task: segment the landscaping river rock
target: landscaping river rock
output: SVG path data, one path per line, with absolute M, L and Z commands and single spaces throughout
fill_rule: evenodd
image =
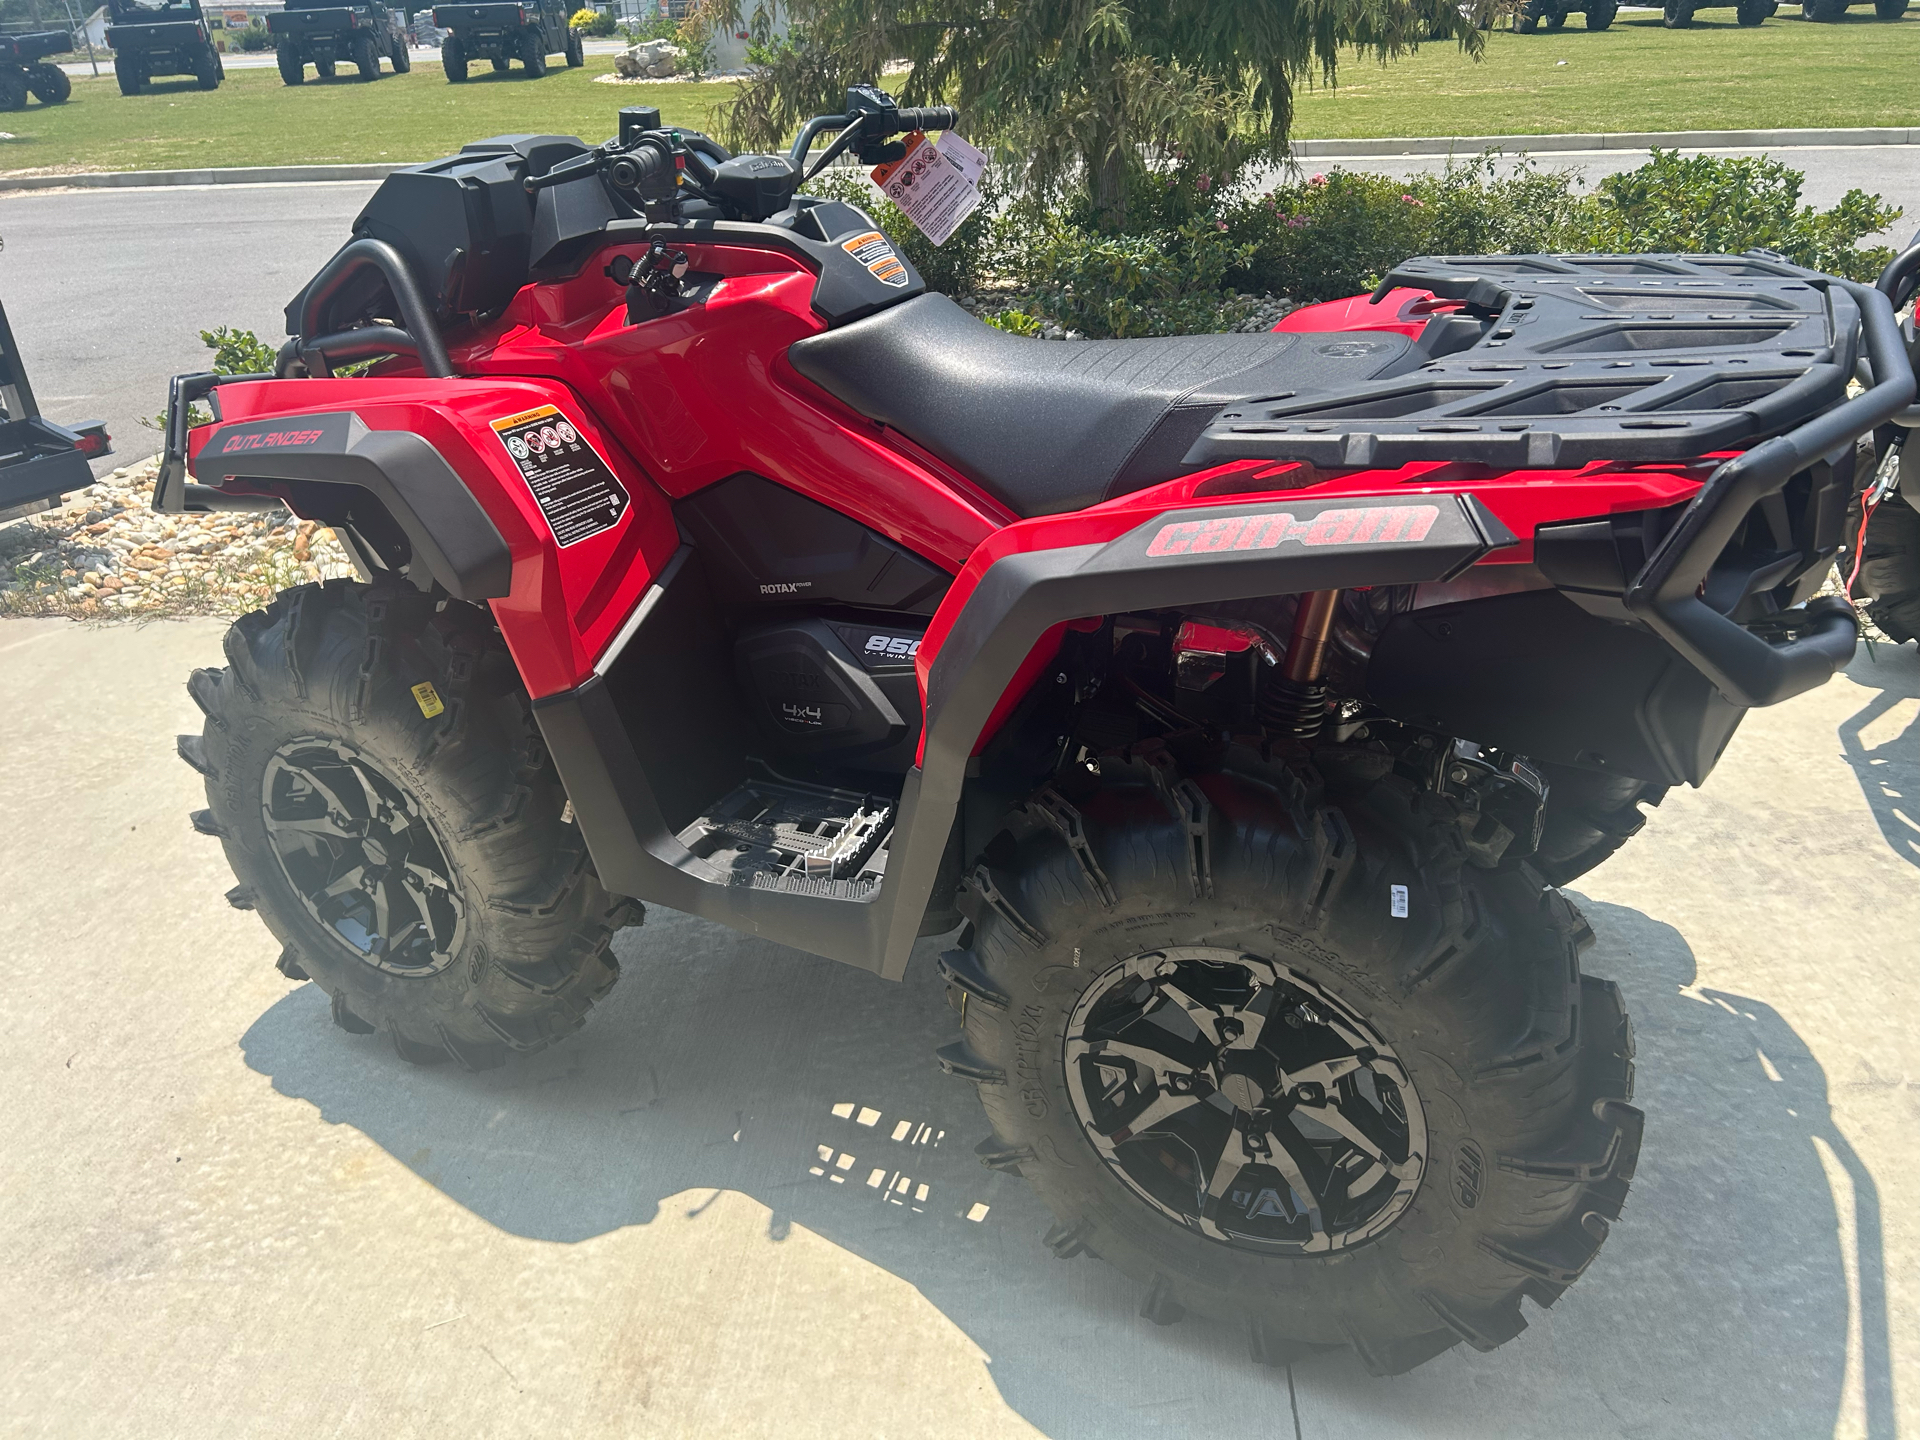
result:
M 150 508 L 158 459 L 149 459 L 113 471 L 59 507 L 0 525 L 0 615 L 65 615 L 107 618 L 172 614 L 240 614 L 264 605 L 281 589 L 306 582 L 352 576 L 352 564 L 330 529 L 284 511 L 159 514 Z

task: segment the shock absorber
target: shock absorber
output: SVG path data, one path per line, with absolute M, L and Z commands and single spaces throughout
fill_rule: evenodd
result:
M 1325 590 L 1302 594 L 1297 607 L 1288 648 L 1276 674 L 1265 677 L 1257 703 L 1260 723 L 1272 738 L 1311 739 L 1318 735 L 1326 716 L 1328 692 L 1321 678 L 1326 645 L 1336 613 L 1340 590 Z

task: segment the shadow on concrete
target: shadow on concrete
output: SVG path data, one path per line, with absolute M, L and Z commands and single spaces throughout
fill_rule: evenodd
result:
M 1920 713 L 1898 735 L 1870 746 L 1864 733 L 1905 701 L 1920 698 L 1920 649 L 1879 644 L 1872 653 L 1864 653 L 1847 668 L 1848 679 L 1879 692 L 1864 708 L 1843 722 L 1838 731 L 1845 757 L 1854 771 L 1873 816 L 1890 848 L 1907 863 L 1920 867 Z
M 1748 999 L 1688 993 L 1694 958 L 1677 933 L 1628 908 L 1588 905 L 1600 941 L 1587 968 L 1622 981 L 1640 1031 L 1641 1100 L 1650 1112 L 1647 1146 L 1630 1206 L 1591 1274 L 1517 1341 L 1487 1357 L 1457 1350 L 1406 1378 L 1373 1382 L 1345 1357 L 1274 1372 L 1249 1363 L 1243 1338 L 1227 1325 L 1193 1321 L 1161 1330 L 1136 1317 L 1140 1287 L 1096 1261 L 1056 1262 L 1038 1241 L 1048 1218 L 1021 1181 L 983 1170 L 970 1151 L 987 1130 L 969 1085 L 938 1073 L 929 1052 L 953 1033 L 928 952 L 900 986 L 660 909 L 617 941 L 626 976 L 582 1034 L 556 1050 L 481 1076 L 406 1066 L 380 1043 L 334 1030 L 321 992 L 304 985 L 270 1008 L 243 1037 L 245 1060 L 281 1093 L 314 1104 L 328 1122 L 352 1125 L 483 1220 L 518 1235 L 566 1243 L 654 1220 L 662 1204 L 689 1191 L 739 1190 L 771 1208 L 768 1244 L 801 1225 L 912 1284 L 984 1349 L 1006 1402 L 1055 1437 L 1358 1435 L 1809 1435 L 1830 1432 L 1847 1394 L 1849 1291 L 1839 1234 L 1857 1234 L 1865 1391 L 1872 1436 L 1892 1435 L 1877 1201 L 1871 1179 L 1828 1119 L 1823 1073 L 1783 1019 Z M 1833 1154 L 1853 1193 L 1843 1223 L 1817 1145 Z

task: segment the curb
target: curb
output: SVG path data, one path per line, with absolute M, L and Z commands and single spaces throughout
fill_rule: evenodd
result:
M 380 179 L 412 161 L 390 163 L 292 166 L 90 173 L 15 177 L 0 174 L 0 191 L 23 191 L 72 188 L 136 188 L 370 180 Z
M 1647 150 L 1655 147 L 1686 150 L 1876 146 L 1920 144 L 1920 127 L 1843 129 L 1790 129 L 1689 132 L 1627 132 L 1582 134 L 1514 135 L 1293 141 L 1290 148 L 1295 159 L 1378 156 L 1476 155 L 1491 148 L 1512 153 L 1595 152 Z
M 1490 149 L 1513 153 L 1591 153 L 1672 148 L 1688 150 L 1920 145 L 1920 126 L 1864 129 L 1783 129 L 1779 130 L 1512 135 L 1293 141 L 1289 150 L 1294 159 L 1390 156 L 1473 156 Z M 389 163 L 117 172 L 12 177 L 0 173 L 0 192 L 77 188 L 139 188 L 377 180 L 414 161 Z

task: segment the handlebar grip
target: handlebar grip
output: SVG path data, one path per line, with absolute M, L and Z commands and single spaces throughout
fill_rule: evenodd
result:
M 663 150 L 650 145 L 645 145 L 635 150 L 615 157 L 607 164 L 607 176 L 613 185 L 622 190 L 638 190 L 674 171 L 675 165 L 672 156 Z
M 903 108 L 897 111 L 900 131 L 929 131 L 953 129 L 958 123 L 958 110 L 949 106 L 934 106 L 933 107 Z

